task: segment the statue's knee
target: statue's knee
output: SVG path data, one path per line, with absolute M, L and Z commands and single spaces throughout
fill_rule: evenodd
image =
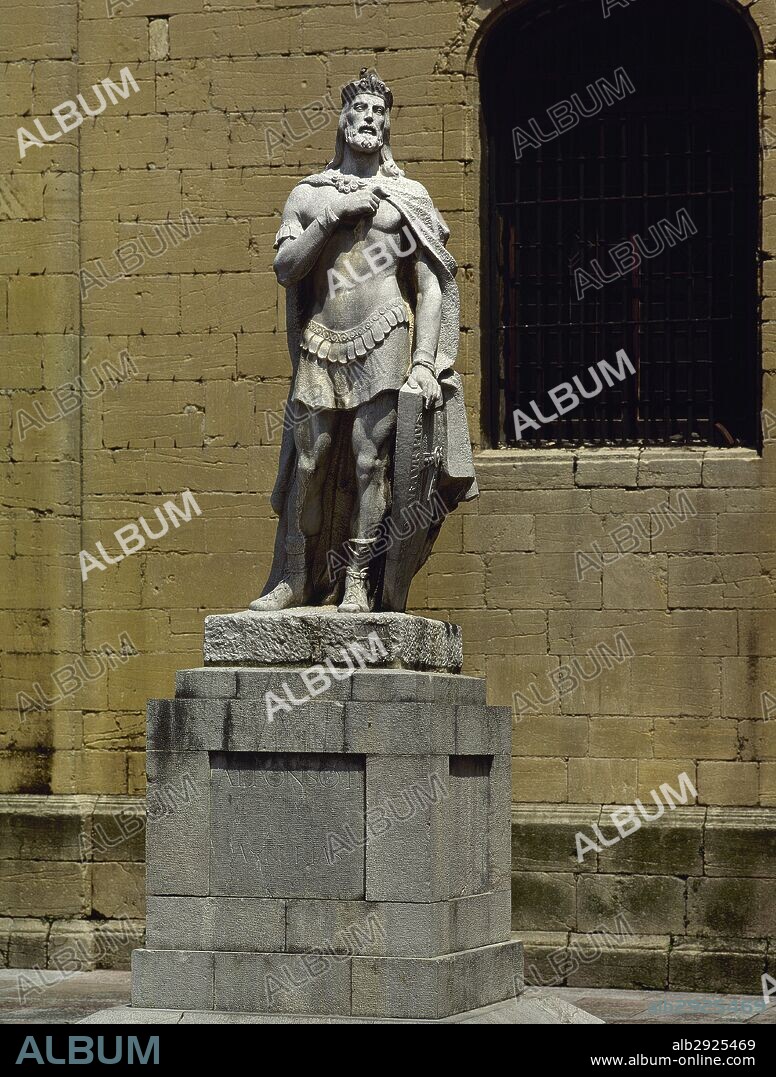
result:
M 369 483 L 375 480 L 385 472 L 386 465 L 386 461 L 382 459 L 374 452 L 363 452 L 358 455 L 356 462 L 356 471 L 359 482 L 364 483 Z
M 306 479 L 312 479 L 316 473 L 318 465 L 315 455 L 310 453 L 299 453 L 297 460 L 297 468 L 300 475 Z

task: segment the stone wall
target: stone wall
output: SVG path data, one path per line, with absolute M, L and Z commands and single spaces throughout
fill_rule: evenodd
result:
M 0 597 L 2 846 L 4 959 L 15 966 L 48 961 L 63 924 L 92 938 L 105 917 L 117 927 L 139 918 L 140 847 L 107 848 L 98 863 L 87 837 L 98 809 L 115 824 L 130 797 L 143 794 L 144 701 L 168 694 L 175 669 L 200 664 L 203 615 L 243 607 L 264 583 L 275 527 L 268 501 L 279 447 L 278 415 L 288 389 L 283 296 L 270 269 L 277 218 L 293 182 L 332 155 L 339 85 L 374 64 L 396 95 L 391 142 L 398 162 L 426 185 L 450 224 L 463 301 L 461 360 L 483 496 L 447 521 L 434 555 L 412 589 L 411 609 L 450 618 L 463 626 L 468 672 L 488 675 L 489 702 L 508 705 L 519 690 L 534 705 L 516 716 L 514 742 L 515 920 L 544 979 L 756 990 L 775 922 L 764 893 L 776 874 L 769 807 L 776 806 L 776 695 L 773 532 L 776 519 L 776 440 L 766 440 L 762 456 L 746 450 L 504 451 L 484 448 L 480 432 L 481 170 L 476 56 L 484 36 L 512 4 L 408 0 L 252 3 L 243 0 L 33 0 L 4 7 L 0 56 L 0 330 L 4 347 L 0 399 L 0 550 L 8 583 Z M 685 772 L 697 791 L 697 805 L 684 807 L 579 865 L 574 834 L 666 783 Z M 772 155 L 763 162 L 763 406 L 776 412 L 776 341 L 773 330 L 776 169 Z M 110 78 L 119 85 L 126 66 L 139 87 L 56 140 L 20 153 L 16 129 L 56 131 L 52 109 Z M 119 557 L 115 531 L 144 518 L 161 531 L 155 511 L 187 490 L 201 511 L 120 561 L 81 575 L 79 551 Z M 620 911 L 631 917 L 615 958 L 550 966 L 547 959 Z M 776 1 L 743 4 L 762 39 L 764 123 L 773 115 Z M 598 662 L 602 643 L 616 651 L 623 633 L 633 654 Z M 606 563 L 579 562 L 597 543 Z M 67 387 L 81 376 L 83 406 Z

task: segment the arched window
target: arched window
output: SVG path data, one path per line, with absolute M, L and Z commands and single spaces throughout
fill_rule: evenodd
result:
M 487 138 L 486 287 L 486 417 L 492 444 L 759 444 L 758 242 L 759 236 L 758 49 L 745 18 L 721 0 L 636 0 L 615 4 L 600 0 L 531 0 L 500 19 L 487 37 L 480 56 L 481 93 Z M 517 435 L 513 413 L 517 407 L 530 419 Z M 616 373 L 599 370 L 604 360 Z

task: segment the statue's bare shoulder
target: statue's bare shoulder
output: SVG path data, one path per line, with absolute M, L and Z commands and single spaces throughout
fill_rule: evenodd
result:
M 283 223 L 298 223 L 305 227 L 311 222 L 320 211 L 321 205 L 320 197 L 316 188 L 302 181 L 293 188 L 286 201 L 282 215 Z

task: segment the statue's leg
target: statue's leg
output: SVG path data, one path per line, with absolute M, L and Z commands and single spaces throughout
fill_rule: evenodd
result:
M 249 608 L 260 611 L 277 610 L 304 605 L 309 600 L 308 551 L 310 542 L 320 531 L 322 524 L 322 491 L 326 476 L 325 462 L 331 445 L 336 413 L 332 410 L 313 410 L 296 401 L 294 420 L 294 436 L 296 451 L 296 470 L 288 495 L 286 549 L 286 576 L 270 593 L 252 602 Z
M 397 393 L 387 390 L 358 408 L 354 420 L 352 440 L 357 484 L 357 497 L 351 532 L 349 566 L 346 572 L 345 594 L 339 608 L 343 612 L 368 612 L 369 598 L 367 590 L 368 571 L 378 530 L 385 516 L 389 498 L 388 473 L 391 452 L 394 444 L 397 412 Z

